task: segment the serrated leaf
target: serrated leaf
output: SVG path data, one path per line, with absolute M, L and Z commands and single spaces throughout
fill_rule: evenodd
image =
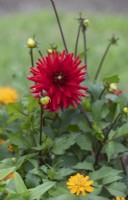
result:
M 57 138 L 54 140 L 53 149 L 52 147 L 52 152 L 57 155 L 60 155 L 64 153 L 66 149 L 67 149 L 71 146 L 76 142 L 76 137 L 77 139 L 78 134 L 74 133 L 70 133 L 72 134 L 65 135 L 59 138 Z
M 98 121 L 106 117 L 109 112 L 109 110 L 107 106 L 106 105 L 105 101 L 103 100 L 97 100 L 96 102 L 95 100 L 95 104 L 94 102 L 92 106 L 92 111 L 94 119 L 97 121 Z
M 90 177 L 92 180 L 96 180 L 105 179 L 107 177 L 112 176 L 116 176 L 123 171 L 119 170 L 117 170 L 110 167 L 102 166 L 104 167 L 102 167 L 98 170 L 90 173 Z
M 47 200 L 77 200 L 77 196 L 76 198 L 74 195 L 66 194 L 62 194 L 62 195 L 50 198 L 46 199 Z
M 120 182 L 117 182 L 113 183 L 111 185 L 107 186 L 104 187 L 111 193 L 111 195 L 117 196 L 124 197 L 126 196 L 127 187 L 124 183 Z
M 117 138 L 128 134 L 128 123 L 123 124 L 120 128 L 119 128 L 115 131 L 112 130 L 109 134 L 109 140 Z
M 94 170 L 93 165 L 93 164 L 86 161 L 82 162 L 77 163 L 74 167 L 73 165 L 73 169 L 83 169 L 93 171 Z
M 62 167 L 64 168 L 59 169 L 57 172 L 57 179 L 61 179 L 65 177 L 66 176 L 70 175 L 75 172 L 73 169 Z
M 112 141 L 108 142 L 108 143 L 104 145 L 102 152 L 107 154 L 108 160 L 109 162 L 110 160 L 113 156 L 113 155 L 117 153 L 118 155 L 118 153 L 122 153 L 128 151 L 128 147 L 127 149 L 123 144 L 113 141 Z
M 110 177 L 106 177 L 103 181 L 103 183 L 104 185 L 110 183 L 117 181 L 123 178 L 120 176 L 108 176 Z
M 91 139 L 86 135 L 88 134 L 81 134 L 80 136 L 76 138 L 76 142 L 77 144 L 80 148 L 82 150 L 92 151 L 92 144 Z

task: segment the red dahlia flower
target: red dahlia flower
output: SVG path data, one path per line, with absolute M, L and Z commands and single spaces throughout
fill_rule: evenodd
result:
M 83 90 L 87 90 L 87 87 L 84 87 L 79 84 L 85 80 L 84 76 L 86 73 L 85 69 L 86 65 L 84 65 L 80 67 L 79 66 L 81 62 L 78 56 L 75 58 L 73 58 L 73 53 L 67 53 L 64 51 L 60 54 L 57 52 L 53 51 L 50 55 L 50 53 L 45 57 L 39 58 L 35 68 L 32 67 L 30 71 L 33 75 L 34 76 L 29 76 L 28 79 L 34 82 L 35 82 L 34 86 L 31 86 L 31 92 L 36 94 L 35 96 L 36 98 L 40 98 L 46 94 L 50 99 L 49 103 L 43 107 L 51 110 L 49 111 L 57 111 L 60 107 L 61 109 L 68 108 L 70 104 L 71 105 L 75 107 L 76 107 L 76 103 L 75 102 L 79 103 L 81 100 L 81 96 L 85 97 L 88 95 L 80 91 Z

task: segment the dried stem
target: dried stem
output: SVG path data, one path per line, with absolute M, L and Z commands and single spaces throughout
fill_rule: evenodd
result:
M 107 133 L 102 143 L 101 144 L 101 145 L 96 155 L 94 166 L 97 167 L 99 162 L 99 157 L 102 150 L 102 149 L 106 143 L 106 142 L 108 138 L 108 136 L 111 130 L 114 126 L 116 122 L 117 122 L 120 117 L 122 113 L 119 113 L 115 120 L 114 121 L 111 125 L 110 128 L 109 128 Z
M 55 14 L 56 18 L 59 28 L 61 35 L 64 46 L 67 53 L 68 53 L 68 51 L 66 43 L 62 29 L 61 25 L 57 11 L 55 4 L 53 0 L 50 0 L 52 4 Z

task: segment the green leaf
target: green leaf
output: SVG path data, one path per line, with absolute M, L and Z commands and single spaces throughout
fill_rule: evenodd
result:
M 55 185 L 55 182 L 48 181 L 32 189 L 29 189 L 30 193 L 28 197 L 28 200 L 33 200 L 41 198 L 42 195 L 51 188 Z
M 16 191 L 20 194 L 25 193 L 27 190 L 27 188 L 25 184 L 24 183 L 24 182 L 19 174 L 20 173 L 15 172 L 14 174 L 14 178 L 16 189 Z
M 108 161 L 110 161 L 110 160 L 113 156 L 115 154 L 122 153 L 128 151 L 128 147 L 127 149 L 123 144 L 113 141 L 111 141 L 106 144 L 104 146 L 102 150 L 102 152 L 107 154 L 108 158 Z
M 115 131 L 112 130 L 109 134 L 109 140 L 117 138 L 128 134 L 128 123 L 123 124 L 120 128 L 119 128 Z
M 16 167 L 9 167 L 11 168 L 1 169 L 0 170 L 0 180 L 1 180 L 11 173 L 14 172 L 15 168 Z
M 93 116 L 96 121 L 100 121 L 100 120 L 105 118 L 109 112 L 109 110 L 105 102 L 105 100 L 97 100 L 94 104 L 93 102 L 92 108 L 92 112 Z
M 110 177 L 106 177 L 103 181 L 103 183 L 104 185 L 110 183 L 114 182 L 123 178 L 120 176 L 108 176 Z
M 104 187 L 111 193 L 111 195 L 122 197 L 125 197 L 126 195 L 127 187 L 124 183 L 120 182 L 117 182 L 113 183 L 111 185 L 107 186 Z
M 64 153 L 66 149 L 67 149 L 71 146 L 76 142 L 76 138 L 78 137 L 78 134 L 74 133 L 70 133 L 72 134 L 65 135 L 59 138 L 57 138 L 54 140 L 53 149 L 52 147 L 52 152 L 57 155 L 60 155 Z
M 34 154 L 28 154 L 24 156 L 20 157 L 17 163 L 17 168 L 20 168 L 23 163 L 27 160 L 37 155 L 37 153 L 32 153 Z
M 75 172 L 73 169 L 62 167 L 64 168 L 59 169 L 57 172 L 57 179 L 62 179 L 66 176 L 70 175 Z
M 77 163 L 74 167 L 73 165 L 73 169 L 83 169 L 93 171 L 94 170 L 93 165 L 93 164 L 86 161 L 82 162 Z
M 98 170 L 90 173 L 89 175 L 92 180 L 96 180 L 105 179 L 107 177 L 112 176 L 116 176 L 123 171 L 119 170 L 117 170 L 110 167 L 102 166 L 104 167 L 102 167 Z
M 62 195 L 50 198 L 46 199 L 47 200 L 77 200 L 77 197 L 74 195 L 66 194 L 62 194 Z
M 86 196 L 86 200 L 109 200 L 109 199 L 101 196 L 97 196 L 93 194 L 87 194 Z M 79 199 L 81 200 L 85 200 L 85 197 L 81 198 Z
M 26 200 L 20 195 L 22 194 L 10 194 L 3 200 Z
M 82 150 L 92 151 L 92 145 L 91 140 L 88 136 L 87 134 L 82 134 L 76 138 L 76 142 L 77 144 L 80 148 Z
M 106 83 L 110 84 L 113 83 L 118 83 L 120 79 L 119 79 L 118 75 L 112 75 L 114 76 L 107 77 L 103 79 L 103 82 Z

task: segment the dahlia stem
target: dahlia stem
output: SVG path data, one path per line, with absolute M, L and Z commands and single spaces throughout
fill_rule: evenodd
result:
M 115 124 L 122 114 L 123 113 L 119 113 L 114 121 L 111 125 L 110 128 L 109 128 L 107 133 L 102 143 L 101 144 L 101 145 L 96 155 L 94 166 L 97 167 L 99 162 L 99 157 L 102 150 L 104 146 L 105 145 L 108 138 L 108 136 L 111 130 Z
M 43 144 L 42 143 L 42 134 L 44 122 L 43 116 L 44 112 L 41 104 L 40 106 L 40 126 L 39 139 L 39 145 Z M 41 165 L 42 162 L 42 150 L 40 150 L 39 153 L 39 159 Z
M 102 96 L 106 89 L 106 88 L 105 86 L 101 93 L 99 97 L 99 101 L 100 100 Z
M 32 67 L 34 67 L 34 63 L 33 52 L 33 48 L 30 48 L 29 54 L 30 52 L 31 63 Z
M 117 44 L 117 42 L 119 38 L 116 38 L 115 35 L 112 35 L 111 39 L 110 39 L 107 47 L 103 55 L 99 64 L 99 66 L 97 70 L 96 74 L 94 78 L 94 82 L 97 80 L 102 67 L 103 63 L 108 52 L 111 46 L 111 45 L 116 44 Z
M 41 57 L 43 56 L 41 51 L 40 50 L 39 48 L 38 51 L 38 52 Z
M 52 4 L 55 14 L 56 18 L 59 28 L 61 35 L 64 46 L 67 53 L 68 53 L 68 51 L 66 43 L 63 32 L 59 18 L 55 4 L 53 0 L 50 0 Z
M 74 53 L 76 58 L 77 53 L 78 45 L 78 43 L 80 34 L 81 24 L 80 22 L 78 29 L 78 31 L 76 41 L 75 48 L 75 52 Z
M 81 105 L 82 104 L 80 104 L 76 102 L 76 104 L 81 112 L 85 118 L 88 124 L 91 129 L 93 128 L 92 125 L 92 124 L 85 111 Z
M 87 63 L 87 48 L 86 35 L 86 28 L 84 26 L 82 31 L 83 33 L 83 38 L 84 50 L 85 54 L 84 57 L 84 61 L 86 65 Z

